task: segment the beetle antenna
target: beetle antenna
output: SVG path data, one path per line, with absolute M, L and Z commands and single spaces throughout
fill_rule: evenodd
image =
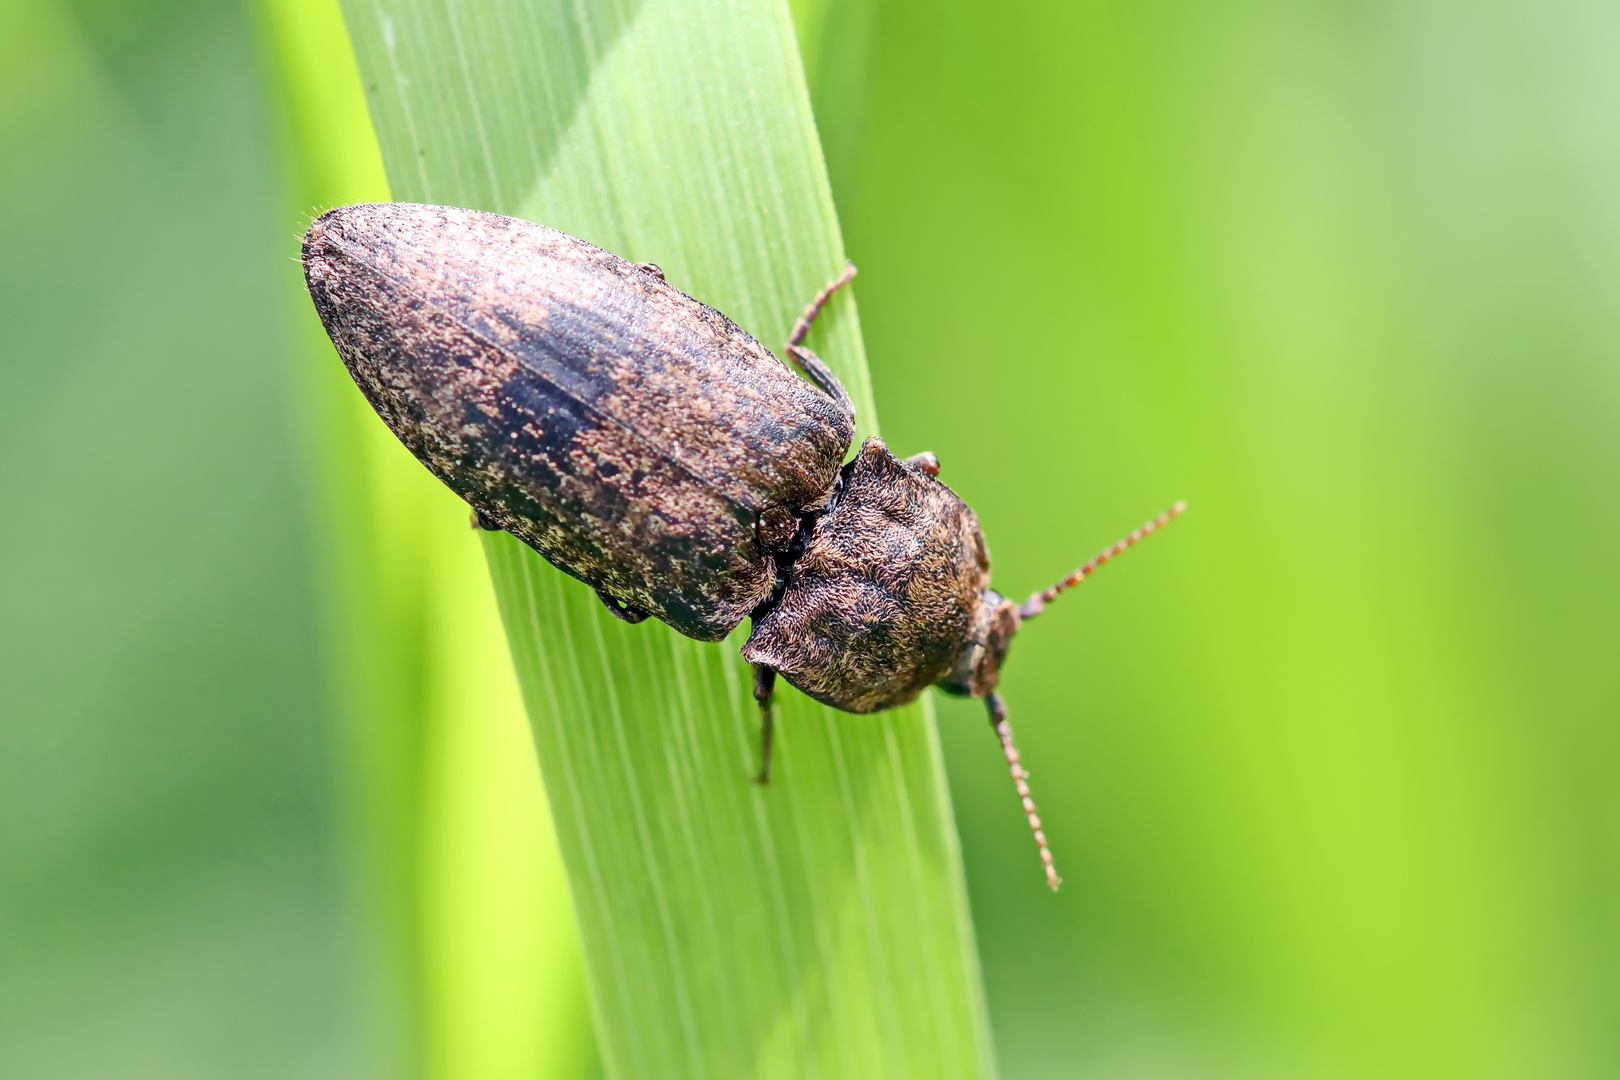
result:
M 811 326 L 833 294 L 853 280 L 858 271 L 853 262 L 846 259 L 846 268 L 839 276 L 824 287 L 806 308 L 804 313 L 795 323 L 788 343 L 790 348 L 801 344 L 808 334 Z
M 1052 855 L 1048 846 L 1027 782 L 1029 775 L 1021 764 L 1020 756 L 1015 746 L 1005 704 L 998 693 L 990 692 L 985 698 L 992 727 L 1000 742 L 1030 827 L 1037 845 L 1048 885 L 1054 891 L 1058 890 L 1061 880 L 1056 872 Z
M 1095 556 L 1068 576 L 1047 589 L 1033 594 L 1019 607 L 1020 620 L 1028 620 L 1040 615 L 1048 604 L 1064 591 L 1079 584 L 1101 566 L 1165 526 L 1184 512 L 1187 507 L 1185 500 L 1178 500 L 1173 506 Z

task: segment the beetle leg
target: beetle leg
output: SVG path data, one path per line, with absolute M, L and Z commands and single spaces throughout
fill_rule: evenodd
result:
M 661 280 L 665 280 L 665 274 L 662 268 L 657 264 L 649 262 L 635 263 L 637 268 Z
M 934 453 L 924 451 L 904 459 L 902 463 L 918 469 L 927 475 L 937 477 L 940 470 L 939 458 Z
M 835 400 L 853 426 L 855 413 L 852 401 L 838 379 L 821 359 L 802 345 L 813 323 L 832 296 L 856 276 L 857 270 L 853 263 L 846 259 L 846 269 L 819 292 L 793 326 L 786 349 L 788 356 L 799 364 L 815 384 Z
M 1029 775 L 1022 767 L 1020 756 L 1014 744 L 1005 704 L 997 693 L 992 692 L 985 697 L 991 725 L 1000 742 L 1030 827 L 1037 843 L 1047 882 L 1053 891 L 1057 891 L 1060 882 L 1027 782 Z
M 857 270 L 853 263 L 846 259 L 846 269 L 819 292 L 814 299 L 806 308 L 804 313 L 796 322 L 791 332 L 788 344 L 790 349 L 801 344 L 807 335 L 813 323 L 825 305 L 838 290 L 849 283 L 856 276 Z
M 647 611 L 624 604 L 598 588 L 595 593 L 601 601 L 614 616 L 628 623 L 635 624 L 643 621 L 650 616 Z
M 852 400 L 834 373 L 815 353 L 797 344 L 790 344 L 787 348 L 787 353 L 806 373 L 815 385 L 830 396 L 849 420 L 853 428 L 855 420 L 855 412 Z
M 471 523 L 473 529 L 488 531 L 502 531 L 503 527 L 479 509 L 474 508 Z
M 773 711 L 772 702 L 777 670 L 765 664 L 754 664 L 754 696 L 759 704 L 761 717 L 761 769 L 756 781 L 762 785 L 769 784 L 773 730 Z

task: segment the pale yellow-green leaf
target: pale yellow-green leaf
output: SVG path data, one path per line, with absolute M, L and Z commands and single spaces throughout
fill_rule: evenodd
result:
M 356 871 L 376 1043 L 393 1074 L 439 1080 L 558 1080 L 592 1074 L 594 1060 L 576 932 L 552 827 L 484 559 L 464 505 L 413 460 L 357 393 L 297 284 L 311 360 L 305 386 L 333 648 L 329 658 L 343 718 Z M 295 210 L 289 214 L 289 242 L 307 215 L 340 203 L 388 199 L 389 189 L 338 0 L 260 0 L 255 7 L 282 108 Z

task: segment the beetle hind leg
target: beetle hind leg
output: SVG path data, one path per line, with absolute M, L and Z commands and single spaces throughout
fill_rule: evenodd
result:
M 803 342 L 815 320 L 826 304 L 837 291 L 849 283 L 858 274 L 854 263 L 847 260 L 845 270 L 823 288 L 806 308 L 804 313 L 795 323 L 788 343 L 790 350 Z
M 797 344 L 789 344 L 786 352 L 805 372 L 816 386 L 833 399 L 853 428 L 855 421 L 855 410 L 852 400 L 838 378 L 825 363 L 813 352 Z
M 853 263 L 846 260 L 846 269 L 821 290 L 807 307 L 792 329 L 786 349 L 788 356 L 801 367 L 814 383 L 834 400 L 854 428 L 855 412 L 852 401 L 840 382 L 827 365 L 813 352 L 801 346 L 814 322 L 833 295 L 856 277 L 857 270 Z
M 773 708 L 773 697 L 777 670 L 765 664 L 754 664 L 753 668 L 754 674 L 754 695 L 759 705 L 761 718 L 761 768 L 756 780 L 761 785 L 769 785 L 774 721 Z

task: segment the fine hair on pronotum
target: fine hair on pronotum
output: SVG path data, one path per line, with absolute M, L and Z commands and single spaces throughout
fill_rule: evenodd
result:
M 1026 817 L 1037 845 L 1048 885 L 1055 892 L 1061 883 L 1027 782 L 1030 774 L 1023 768 L 1008 719 L 1005 703 L 997 693 L 991 693 L 985 697 L 992 727 L 999 740 Z M 1041 614 L 1047 604 L 1063 592 L 1081 583 L 1097 569 L 1166 525 L 1185 511 L 1187 502 L 1180 500 L 1167 510 L 1102 551 L 1063 579 L 1047 589 L 1032 594 L 1019 609 L 1019 621 L 1026 621 Z

